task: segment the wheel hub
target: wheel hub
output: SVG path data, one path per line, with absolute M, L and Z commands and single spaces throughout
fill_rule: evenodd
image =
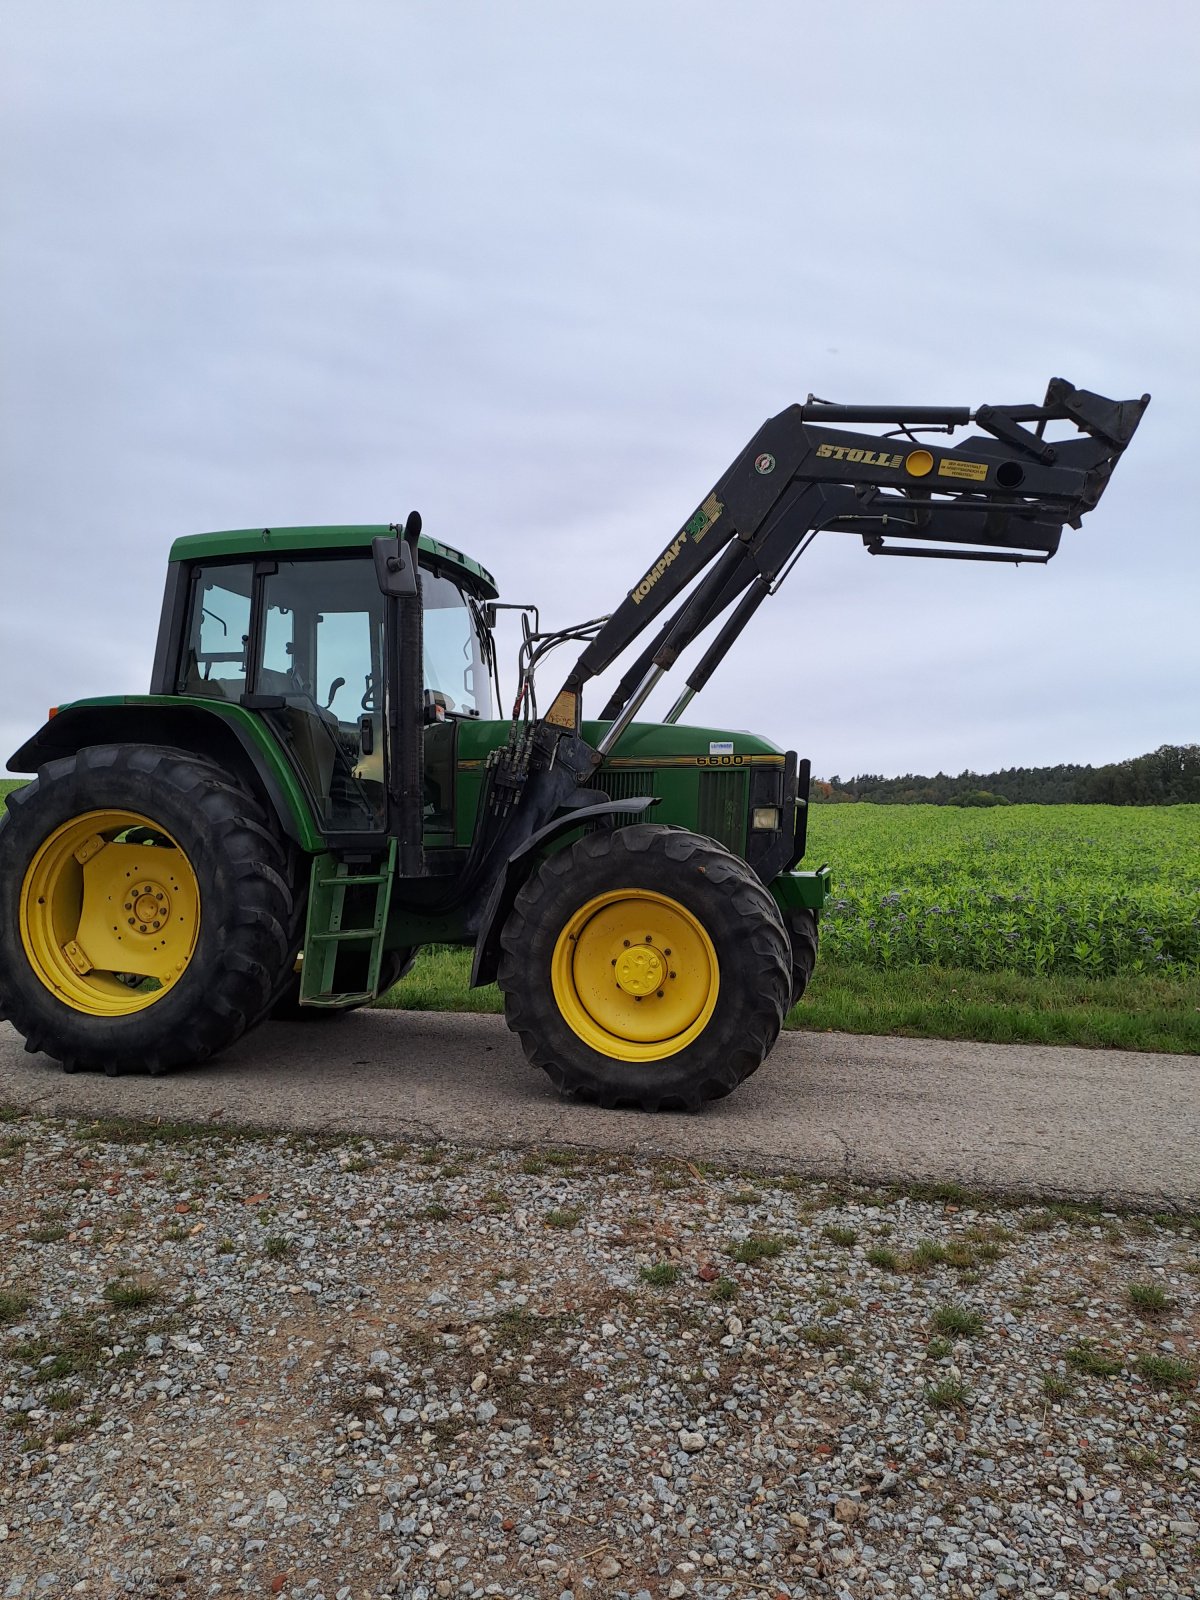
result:
M 625 993 L 641 998 L 658 990 L 661 986 L 668 970 L 665 958 L 653 944 L 645 942 L 623 950 L 616 959 L 614 973 L 618 985 Z
M 170 915 L 171 905 L 169 895 L 161 884 L 149 880 L 132 890 L 131 895 L 124 903 L 124 910 L 128 914 L 127 921 L 137 934 L 157 933 Z

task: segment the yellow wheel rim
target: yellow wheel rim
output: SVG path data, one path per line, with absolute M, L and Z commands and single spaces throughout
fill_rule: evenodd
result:
M 714 946 L 701 922 L 690 910 L 670 897 L 647 890 L 623 888 L 592 898 L 575 912 L 559 934 L 551 960 L 552 991 L 561 1014 L 576 1035 L 596 1051 L 611 1058 L 633 1062 L 659 1061 L 682 1050 L 702 1033 L 711 1018 L 718 997 L 719 967 Z
M 31 968 L 46 988 L 73 1010 L 92 1016 L 126 1016 L 156 1003 L 181 977 L 193 955 L 200 925 L 200 898 L 196 877 L 187 856 L 174 839 L 148 817 L 121 809 L 88 812 L 59 827 L 41 845 L 25 874 L 19 904 L 20 937 Z

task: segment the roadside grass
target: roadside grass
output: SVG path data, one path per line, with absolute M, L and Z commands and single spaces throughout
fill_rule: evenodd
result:
M 412 969 L 399 984 L 375 1003 L 386 1009 L 497 1014 L 503 1011 L 502 995 L 494 984 L 473 990 L 468 986 L 472 951 L 462 947 L 428 946 L 419 952 Z
M 1170 1305 L 1170 1298 L 1160 1286 L 1150 1284 L 1134 1283 L 1128 1286 L 1127 1297 L 1132 1308 L 1145 1316 L 1156 1316 L 1166 1311 Z
M 33 1298 L 28 1292 L 16 1290 L 2 1290 L 0 1294 L 0 1326 L 18 1321 L 33 1304 Z
M 927 1404 L 939 1410 L 963 1411 L 969 1406 L 971 1397 L 970 1390 L 959 1378 L 948 1378 L 925 1388 L 924 1396 Z
M 679 1279 L 680 1269 L 676 1264 L 663 1262 L 650 1266 L 644 1266 L 639 1269 L 639 1276 L 642 1281 L 654 1287 L 669 1287 Z
M 733 1259 L 741 1264 L 754 1265 L 764 1260 L 774 1259 L 782 1253 L 785 1247 L 785 1241 L 776 1238 L 752 1235 L 727 1250 Z
M 1124 1367 L 1123 1359 L 1098 1347 L 1089 1339 L 1084 1338 L 1067 1350 L 1064 1356 L 1066 1364 L 1076 1371 L 1090 1377 L 1112 1377 L 1120 1373 Z
M 820 958 L 810 991 L 786 1019 L 785 1028 L 795 1031 L 842 1031 L 866 1034 L 1058 1045 L 1200 1054 L 1200 978 L 1176 979 L 1149 977 L 1038 977 L 1007 971 L 984 973 L 945 967 L 877 970 Z M 503 998 L 494 984 L 474 991 L 468 987 L 471 952 L 454 947 L 430 947 L 420 952 L 410 974 L 376 1004 L 389 1009 L 499 1014 Z
M 1041 977 L 1006 971 L 986 973 L 936 966 L 884 970 L 845 964 L 821 957 L 810 991 L 786 1019 L 788 1029 L 962 1039 L 999 1043 L 1030 1043 L 1200 1054 L 1200 976 L 1186 979 L 1124 976 L 1097 978 L 1061 976 Z
M 940 1333 L 958 1338 L 975 1337 L 983 1330 L 983 1319 L 982 1315 L 964 1306 L 953 1304 L 945 1304 L 935 1310 L 931 1320 L 934 1328 Z

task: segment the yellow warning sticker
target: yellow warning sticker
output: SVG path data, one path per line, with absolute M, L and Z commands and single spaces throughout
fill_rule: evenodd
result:
M 982 481 L 986 479 L 988 468 L 987 463 L 965 461 L 956 459 L 943 458 L 939 464 L 938 475 L 952 478 Z
M 576 694 L 564 688 L 559 693 L 545 716 L 545 722 L 574 731 L 576 715 L 578 711 Z

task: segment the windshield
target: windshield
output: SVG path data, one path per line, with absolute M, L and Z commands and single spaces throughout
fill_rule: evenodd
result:
M 439 573 L 422 567 L 421 578 L 424 619 L 424 662 L 426 686 L 447 711 L 485 718 L 492 716 L 490 685 L 478 625 L 465 593 L 451 580 Z

